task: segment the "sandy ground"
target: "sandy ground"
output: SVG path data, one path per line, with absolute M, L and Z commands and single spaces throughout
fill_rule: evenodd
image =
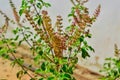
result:
M 0 58 L 0 80 L 18 80 L 16 76 L 16 74 L 20 69 L 21 68 L 17 66 L 13 67 L 9 64 L 12 63 L 8 60 L 7 60 Z M 75 76 L 77 80 L 98 80 L 98 79 L 101 75 L 92 71 L 89 70 L 89 69 L 79 66 L 77 66 L 77 68 L 74 72 L 74 76 Z M 29 76 L 25 75 L 22 77 L 22 80 L 29 80 L 30 79 Z
M 11 61 L 9 60 L 5 60 L 7 59 L 0 58 L 0 80 L 18 80 L 16 76 L 16 73 L 22 69 L 17 65 L 16 64 L 13 68 L 11 65 Z M 20 57 L 22 56 L 18 54 L 23 54 L 23 56 L 25 56 L 23 57 L 27 59 L 24 59 L 28 62 L 30 62 L 30 59 L 29 59 L 25 57 L 28 57 L 24 55 L 25 54 L 29 53 L 28 48 L 29 47 L 24 46 L 20 46 L 22 47 L 17 48 L 18 52 L 19 53 L 15 55 L 18 57 Z M 28 75 L 24 75 L 21 80 L 30 80 L 30 77 Z M 25 53 L 23 53 L 23 52 L 24 52 Z M 32 74 L 31 73 L 31 75 L 32 75 Z
M 16 76 L 16 74 L 21 68 L 20 67 L 16 65 L 17 66 L 13 67 L 9 64 L 11 64 L 11 61 L 3 59 L 4 58 L 0 58 L 0 80 L 18 80 Z M 79 65 L 77 65 L 76 68 L 75 72 L 74 70 L 74 75 L 77 80 L 98 80 L 99 77 L 101 77 L 101 75 L 91 70 L 89 70 L 89 69 Z M 31 59 L 27 59 L 31 56 L 25 56 L 25 54 L 31 53 L 28 51 L 28 47 L 24 46 L 22 46 L 17 49 L 18 53 L 17 51 L 18 54 L 16 56 L 20 57 L 19 53 L 20 54 L 21 54 L 24 56 L 23 59 L 24 57 L 27 63 L 32 62 Z M 30 80 L 29 76 L 28 75 L 24 75 L 21 80 Z M 33 75 L 32 72 L 31 75 Z
M 6 60 L 2 58 L 0 58 L 0 80 L 18 80 L 16 76 L 16 74 L 21 68 L 16 65 L 17 66 L 13 67 L 10 65 L 12 63 L 8 60 Z M 24 75 L 22 79 L 23 80 L 29 80 L 29 77 L 26 75 Z

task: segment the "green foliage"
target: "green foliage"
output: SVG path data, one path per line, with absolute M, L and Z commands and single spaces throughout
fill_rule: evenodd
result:
M 107 58 L 106 57 L 105 62 L 103 66 L 103 69 L 99 71 L 105 74 L 105 76 L 100 79 L 103 80 L 119 80 L 120 78 L 120 59 L 119 54 L 120 56 L 120 51 L 117 47 L 117 45 L 115 45 L 115 56 L 117 57 L 113 57 Z
M 105 62 L 103 67 L 104 69 L 100 71 L 103 72 L 105 74 L 105 78 L 104 76 L 101 80 L 115 80 L 120 78 L 120 59 L 118 58 L 106 58 L 106 62 Z
M 45 7 L 47 8 L 51 6 L 51 4 L 46 2 L 43 0 L 24 0 L 20 1 L 22 2 L 19 12 L 19 15 L 18 15 L 13 3 L 12 2 L 12 0 L 10 0 L 10 4 L 12 4 L 13 11 L 15 19 L 16 19 L 18 27 L 11 32 L 15 35 L 11 38 L 6 38 L 4 33 L 0 41 L 0 56 L 4 57 L 5 58 L 10 59 L 12 58 L 8 56 L 13 56 L 11 65 L 14 66 L 17 64 L 22 68 L 16 75 L 18 79 L 21 79 L 24 74 L 25 74 L 29 75 L 31 79 L 29 80 L 75 80 L 73 73 L 75 66 L 78 62 L 78 59 L 77 54 L 81 54 L 82 58 L 90 57 L 89 52 L 89 51 L 93 51 L 94 53 L 94 49 L 89 45 L 88 44 L 87 39 L 92 37 L 90 36 L 93 36 L 89 33 L 89 29 L 87 29 L 87 27 L 92 25 L 92 19 L 89 15 L 88 10 L 85 6 L 76 2 L 77 4 L 72 7 L 71 12 L 68 16 L 70 19 L 70 26 L 66 28 L 66 29 L 65 33 L 62 27 L 62 20 L 61 16 L 57 16 L 57 20 L 56 25 L 59 29 L 57 32 L 52 26 L 51 20 L 49 16 L 48 17 L 48 12 L 43 10 L 44 6 Z M 16 49 L 20 47 L 23 43 L 27 43 L 32 54 L 32 58 L 33 63 L 29 63 L 29 67 L 24 65 L 25 64 L 25 60 L 16 56 Z M 18 18 L 24 15 L 30 24 L 30 26 L 22 25 L 24 24 L 20 22 Z M 37 75 L 32 77 L 27 70 L 30 70 Z M 35 69 L 31 69 L 29 68 L 34 68 L 32 67 L 35 66 Z M 75 23 L 74 25 L 71 23 Z

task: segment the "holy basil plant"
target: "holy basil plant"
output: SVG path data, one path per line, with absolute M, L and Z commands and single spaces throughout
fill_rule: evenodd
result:
M 21 0 L 21 7 L 19 8 L 19 12 L 17 12 L 16 8 L 12 0 L 8 0 L 12 9 L 13 13 L 15 19 L 13 20 L 8 17 L 5 13 L 0 10 L 0 14 L 5 17 L 5 23 L 1 29 L 0 48 L 0 56 L 8 59 L 12 61 L 12 65 L 13 67 L 16 63 L 17 64 L 21 67 L 21 70 L 16 74 L 18 79 L 21 79 L 24 74 L 27 74 L 30 78 L 30 80 L 75 80 L 75 77 L 73 76 L 73 72 L 78 61 L 78 59 L 77 55 L 79 54 L 84 58 L 90 57 L 89 52 L 89 51 L 93 51 L 94 53 L 94 49 L 88 44 L 87 39 L 92 37 L 90 36 L 92 36 L 89 29 L 95 21 L 98 16 L 100 12 L 100 4 L 95 11 L 91 17 L 89 14 L 89 8 L 85 7 L 84 3 L 85 4 L 88 0 L 70 0 L 73 5 L 71 9 L 71 11 L 68 15 L 69 20 L 69 23 L 67 27 L 62 24 L 63 20 L 61 15 L 56 16 L 56 22 L 52 22 L 52 20 L 49 15 L 48 11 L 44 10 L 45 9 L 52 6 L 51 5 L 51 4 L 42 0 Z M 24 44 L 27 44 L 29 53 L 25 55 L 33 55 L 30 57 L 31 61 L 30 63 L 26 62 L 25 58 L 17 56 L 18 54 L 17 48 L 18 48 Z M 14 36 L 10 38 L 6 37 L 7 28 L 9 27 L 9 23 L 15 24 L 16 28 L 17 29 L 11 30 L 14 35 Z M 35 75 L 30 75 L 29 71 L 33 71 L 31 72 Z M 19 53 L 19 55 L 23 55 L 21 54 Z M 29 24 L 29 25 L 26 24 L 30 23 Z

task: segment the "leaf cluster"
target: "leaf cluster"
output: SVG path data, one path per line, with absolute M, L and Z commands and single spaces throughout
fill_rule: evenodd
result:
M 89 28 L 93 23 L 99 13 L 100 7 L 98 7 L 96 11 L 96 15 L 90 16 L 89 17 L 89 13 L 88 8 L 82 4 L 86 2 L 81 0 L 81 2 L 76 1 L 74 5 L 71 10 L 70 14 L 68 16 L 70 19 L 70 26 L 66 27 L 65 31 L 62 24 L 63 18 L 62 20 L 62 16 L 57 16 L 55 27 L 53 27 L 52 19 L 50 17 L 47 11 L 44 10 L 45 6 L 47 8 L 51 6 L 50 3 L 48 3 L 43 0 L 24 0 L 20 1 L 22 2 L 19 12 L 17 12 L 14 3 L 10 0 L 11 7 L 13 10 L 13 12 L 17 26 L 12 32 L 15 36 L 11 38 L 6 38 L 5 34 L 7 34 L 5 32 L 1 34 L 2 36 L 0 42 L 0 56 L 12 60 L 12 65 L 13 67 L 16 63 L 17 64 L 23 69 L 16 74 L 17 78 L 21 79 L 24 74 L 27 74 L 31 79 L 32 80 L 75 80 L 75 77 L 73 76 L 73 72 L 78 61 L 78 59 L 77 54 L 81 54 L 82 58 L 85 58 L 90 57 L 89 52 L 89 51 L 93 51 L 94 53 L 94 49 L 88 44 L 87 39 L 92 37 L 91 36 L 88 26 Z M 30 56 L 32 53 L 32 58 L 31 58 L 34 63 L 29 63 L 29 66 L 25 66 L 25 60 L 22 58 L 16 56 L 17 52 L 16 50 L 23 44 L 27 44 L 28 47 L 29 45 L 29 50 L 31 51 Z M 24 16 L 24 18 L 25 22 L 29 22 L 30 26 L 27 26 L 20 21 L 23 21 L 19 19 Z M 31 70 L 34 74 L 37 74 L 35 76 L 31 76 L 27 70 Z M 3 13 L 1 13 L 5 15 L 4 17 L 8 19 L 8 21 L 10 20 L 8 16 Z M 8 28 L 9 25 L 4 26 Z M 33 69 L 33 66 L 35 66 L 35 69 Z M 93 17 L 95 17 L 94 19 L 93 21 Z

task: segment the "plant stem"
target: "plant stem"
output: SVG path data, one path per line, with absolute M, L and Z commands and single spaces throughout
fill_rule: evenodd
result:
M 73 5 L 76 6 L 76 5 L 73 0 L 70 0 Z
M 11 52 L 11 54 L 14 58 L 14 59 L 21 68 L 26 72 L 27 72 L 27 74 L 30 78 L 34 78 L 25 70 L 24 66 L 22 66 L 21 62 L 20 64 L 13 52 Z M 10 48 L 8 44 L 6 42 L 6 45 L 10 51 Z M 4 39 L 6 38 L 4 37 L 6 36 L 2 35 Z
M 30 42 L 26 39 L 24 32 L 22 30 L 22 33 L 27 44 L 31 47 L 33 47 Z
M 50 37 L 48 33 L 47 32 L 46 27 L 45 29 L 44 25 L 42 21 L 42 25 L 44 32 L 45 30 L 46 35 L 48 38 L 50 40 Z M 49 46 L 51 49 L 50 48 L 52 55 L 53 59 L 54 57 L 54 53 L 52 49 L 51 44 L 49 40 Z M 41 16 L 37 10 L 36 6 L 33 4 L 32 4 L 38 16 L 41 17 Z

